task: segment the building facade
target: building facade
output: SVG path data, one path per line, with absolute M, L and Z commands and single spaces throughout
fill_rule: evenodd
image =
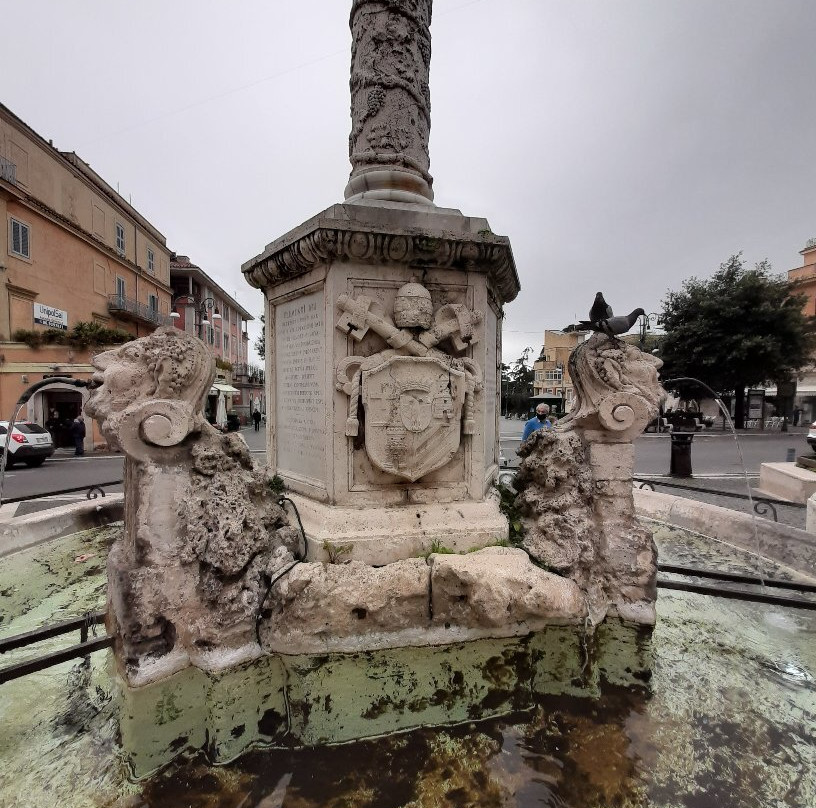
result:
M 533 365 L 534 374 L 533 391 L 534 400 L 549 404 L 553 413 L 562 415 L 570 411 L 573 402 L 574 388 L 569 374 L 568 359 L 573 350 L 588 337 L 588 332 L 577 331 L 569 332 L 546 330 L 540 355 Z
M 163 235 L 73 152 L 61 152 L 4 106 L 0 105 L 0 278 L 0 419 L 9 419 L 16 400 L 30 384 L 55 375 L 86 379 L 92 375 L 91 354 L 102 347 L 59 338 L 60 330 L 69 338 L 78 324 L 90 324 L 139 336 L 151 333 L 157 326 L 170 324 L 170 253 Z M 55 417 L 62 423 L 80 414 L 86 394 L 73 387 L 49 387 L 31 397 L 23 416 L 44 425 Z M 86 418 L 87 448 L 104 443 L 91 419 Z M 57 441 L 64 444 L 65 436 L 58 431 Z
M 803 258 L 802 266 L 791 269 L 787 272 L 788 279 L 793 285 L 794 291 L 805 296 L 806 300 L 803 306 L 803 313 L 810 317 L 816 316 L 816 238 L 811 238 L 800 252 Z M 797 423 L 809 423 L 816 419 L 816 356 L 809 367 L 802 369 L 797 383 L 794 404 L 794 417 Z M 766 395 L 775 395 L 778 391 L 774 388 L 766 389 Z M 798 419 L 796 415 L 796 410 L 800 411 Z
M 172 254 L 170 264 L 170 282 L 173 294 L 173 317 L 177 327 L 202 339 L 216 358 L 217 370 L 216 382 L 207 403 L 207 409 L 211 418 L 217 410 L 217 396 L 224 393 L 227 412 L 236 412 L 244 423 L 248 422 L 255 405 L 265 411 L 263 372 L 249 364 L 249 341 L 246 324 L 254 317 L 187 256 Z

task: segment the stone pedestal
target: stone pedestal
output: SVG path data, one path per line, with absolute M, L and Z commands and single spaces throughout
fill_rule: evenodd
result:
M 516 296 L 519 285 L 508 240 L 492 233 L 486 220 L 466 217 L 457 211 L 380 201 L 376 205 L 347 203 L 333 206 L 268 246 L 265 252 L 242 266 L 246 279 L 266 294 L 268 461 L 299 503 L 313 559 L 325 551 L 324 544 L 343 545 L 347 557 L 378 565 L 427 551 L 435 544 L 462 549 L 494 543 L 507 536 L 507 524 L 490 492 L 498 469 L 499 360 L 501 304 Z

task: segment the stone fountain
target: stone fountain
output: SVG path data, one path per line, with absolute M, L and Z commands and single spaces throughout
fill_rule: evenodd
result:
M 225 760 L 258 743 L 335 741 L 506 711 L 512 682 L 529 681 L 541 692 L 595 692 L 601 680 L 620 681 L 649 667 L 647 636 L 654 619 L 656 557 L 651 535 L 635 522 L 632 495 L 633 439 L 657 413 L 659 361 L 612 337 L 596 334 L 570 360 L 577 396 L 574 412 L 552 432 L 537 432 L 526 442 L 516 505 L 527 531 L 522 546 L 508 546 L 508 524 L 496 494 L 501 306 L 516 296 L 519 285 L 508 240 L 493 233 L 486 221 L 433 205 L 428 155 L 431 0 L 353 0 L 351 176 L 344 201 L 276 240 L 242 268 L 246 279 L 266 295 L 269 468 L 256 469 L 240 436 L 219 434 L 203 417 L 200 404 L 213 376 L 213 362 L 202 342 L 171 327 L 96 357 L 95 387 L 87 407 L 110 442 L 125 451 L 125 526 L 108 559 L 108 617 L 123 700 L 121 736 L 135 773 L 148 772 L 184 751 L 205 747 L 213 760 Z M 375 657 L 383 692 L 342 698 L 343 683 L 365 680 Z M 389 652 L 407 648 L 428 676 L 409 676 Z M 494 677 L 496 652 L 515 659 L 499 688 Z M 298 513 L 302 536 L 282 509 L 281 482 Z

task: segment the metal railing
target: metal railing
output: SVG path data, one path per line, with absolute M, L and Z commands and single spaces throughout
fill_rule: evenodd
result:
M 16 185 L 16 165 L 5 158 L 0 156 L 0 179 Z
M 116 294 L 108 296 L 108 311 L 113 312 L 126 313 L 144 321 L 152 323 L 161 326 L 168 326 L 173 324 L 173 320 L 169 315 L 165 315 L 145 304 L 122 295 Z
M 806 509 L 806 504 L 764 497 L 753 494 L 751 496 L 739 493 L 675 483 L 654 478 L 646 478 L 634 476 L 632 484 L 641 490 L 647 488 L 655 492 L 655 486 L 678 489 L 717 496 L 736 499 L 752 503 L 754 512 L 758 515 L 765 517 L 769 512 L 772 516 L 774 522 L 778 521 L 777 506 L 784 506 L 796 509 Z
M 245 377 L 251 382 L 264 383 L 264 369 L 255 365 L 240 363 L 235 363 L 232 368 L 233 376 Z

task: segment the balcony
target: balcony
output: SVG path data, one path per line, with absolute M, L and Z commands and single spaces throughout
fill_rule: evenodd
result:
M 0 179 L 12 184 L 16 184 L 16 165 L 0 155 Z
M 256 384 L 264 384 L 264 369 L 258 366 L 247 364 L 233 364 L 233 378 L 243 383 Z
M 110 295 L 108 299 L 108 311 L 121 319 L 125 319 L 161 326 L 173 326 L 173 320 L 169 315 L 165 315 L 145 304 L 121 295 Z

